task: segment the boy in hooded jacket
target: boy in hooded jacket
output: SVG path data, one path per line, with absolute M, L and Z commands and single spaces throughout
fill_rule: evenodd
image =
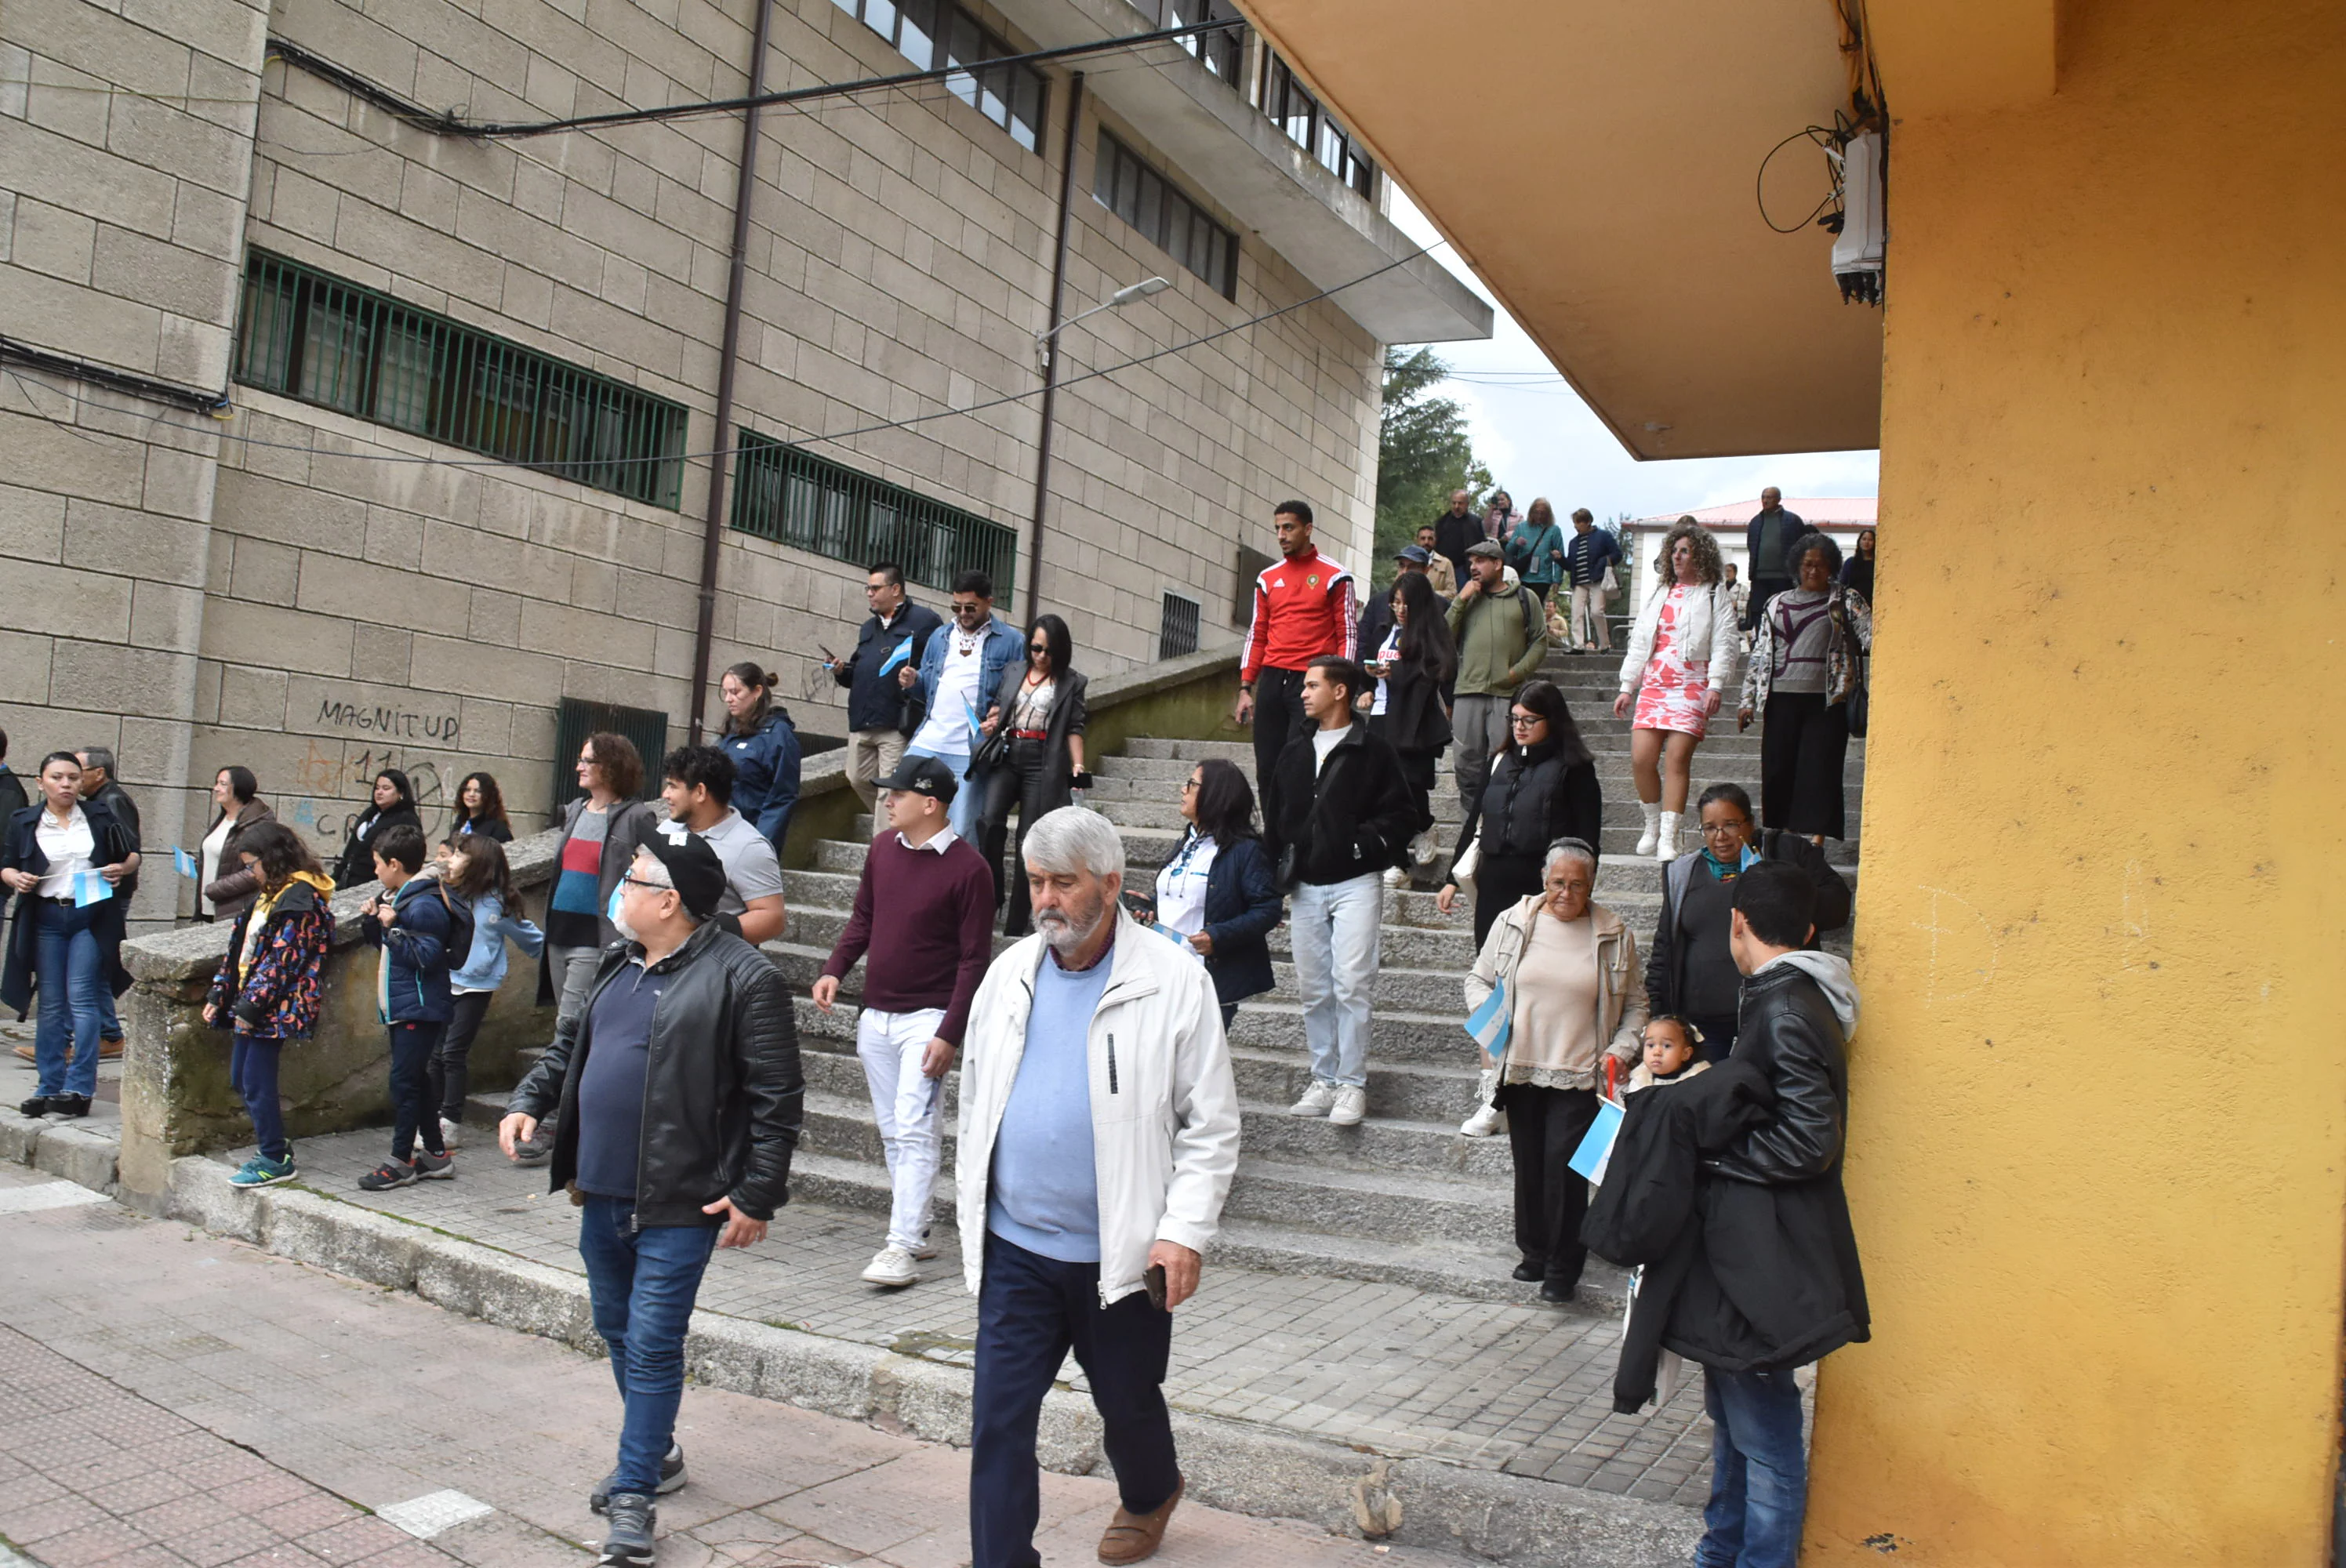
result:
M 453 1179 L 454 1161 L 445 1149 L 436 1106 L 430 1103 L 429 1065 L 453 1013 L 451 967 L 469 953 L 474 922 L 469 906 L 437 879 L 420 877 L 426 855 L 423 835 L 414 828 L 401 826 L 383 830 L 372 849 L 375 870 L 384 890 L 362 910 L 362 929 L 368 944 L 381 949 L 377 983 L 377 1012 L 388 1029 L 390 1083 L 395 1121 L 391 1158 L 358 1181 L 360 1189 L 377 1193 L 427 1179 Z

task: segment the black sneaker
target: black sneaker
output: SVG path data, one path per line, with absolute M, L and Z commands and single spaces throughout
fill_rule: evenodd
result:
M 1576 1290 L 1576 1283 L 1550 1278 L 1543 1282 L 1539 1295 L 1543 1302 L 1554 1305 L 1569 1305 L 1575 1301 Z
M 53 1101 L 45 1096 L 36 1095 L 20 1103 L 18 1109 L 19 1115 L 27 1118 L 36 1119 L 46 1116 L 52 1107 Z
M 412 1185 L 418 1179 L 419 1172 L 413 1164 L 388 1160 L 374 1170 L 359 1178 L 357 1185 L 360 1190 L 369 1192 L 382 1192 Z
M 1518 1264 L 1512 1272 L 1511 1278 L 1517 1282 L 1533 1283 L 1542 1282 L 1545 1277 L 1545 1261 L 1537 1262 L 1526 1260 Z
M 47 1103 L 47 1111 L 50 1115 L 65 1118 L 83 1118 L 89 1115 L 92 1103 L 88 1096 L 74 1095 L 50 1097 Z
M 413 1162 L 416 1180 L 452 1180 L 455 1175 L 453 1157 L 444 1152 L 436 1156 L 426 1150 L 417 1149 Z
M 671 1494 L 687 1484 L 685 1461 L 680 1445 L 673 1444 L 661 1462 L 656 1493 L 662 1496 Z M 607 1476 L 591 1490 L 588 1500 L 590 1510 L 598 1514 L 606 1512 L 609 1503 L 615 1473 Z
M 652 1497 L 634 1492 L 618 1492 L 609 1498 L 607 1511 L 608 1522 L 597 1560 L 598 1568 L 648 1568 L 654 1562 L 657 1512 Z

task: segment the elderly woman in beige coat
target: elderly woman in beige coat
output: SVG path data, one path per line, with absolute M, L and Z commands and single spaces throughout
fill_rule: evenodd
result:
M 1648 1016 L 1635 939 L 1620 918 L 1592 901 L 1598 853 L 1585 840 L 1565 837 L 1548 846 L 1541 889 L 1498 915 L 1464 985 L 1469 1014 L 1501 987 L 1510 997 L 1511 1028 L 1501 1061 L 1484 1074 L 1484 1104 L 1461 1130 L 1470 1135 L 1488 1135 L 1504 1113 L 1515 1166 L 1515 1229 L 1521 1262 L 1512 1276 L 1520 1282 L 1539 1282 L 1542 1300 L 1560 1304 L 1572 1300 L 1587 1253 L 1578 1241 L 1588 1186 L 1568 1164 L 1596 1116 L 1604 1056 L 1632 1065 L 1640 1058 L 1639 1034 Z

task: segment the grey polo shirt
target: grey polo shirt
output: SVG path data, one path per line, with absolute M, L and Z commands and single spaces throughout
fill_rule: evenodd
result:
M 719 857 L 727 875 L 727 889 L 718 912 L 740 915 L 750 901 L 781 894 L 784 886 L 777 855 L 770 842 L 737 810 L 729 807 L 726 817 L 701 835 Z M 677 840 L 687 830 L 681 822 L 672 820 L 659 824 L 659 830 Z

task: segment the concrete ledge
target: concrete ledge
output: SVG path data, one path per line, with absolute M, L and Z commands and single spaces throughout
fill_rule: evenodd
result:
M 1700 1522 L 1684 1509 L 1423 1459 L 1398 1458 L 1231 1420 L 1175 1410 L 1174 1425 L 1191 1495 L 1218 1509 L 1311 1522 L 1333 1532 L 1471 1553 L 1499 1562 L 1595 1568 L 1659 1568 L 1688 1560 Z M 583 1278 L 293 1186 L 243 1193 L 229 1186 L 230 1167 L 201 1156 L 182 1156 L 170 1166 L 168 1211 L 172 1217 L 368 1283 L 412 1290 L 447 1309 L 599 1354 Z M 970 1436 L 971 1374 L 964 1367 L 705 1310 L 695 1314 L 687 1347 L 688 1369 L 695 1381 L 964 1448 Z M 1056 1389 L 1045 1400 L 1038 1448 L 1043 1465 L 1058 1473 L 1092 1474 L 1104 1465 L 1097 1416 L 1085 1396 Z M 22 1144 L 22 1134 L 0 1121 L 0 1156 Z
M 100 1192 L 114 1193 L 118 1184 L 118 1142 L 109 1133 L 97 1131 L 84 1125 L 25 1118 L 12 1111 L 0 1111 L 0 1162 L 22 1165 Z

